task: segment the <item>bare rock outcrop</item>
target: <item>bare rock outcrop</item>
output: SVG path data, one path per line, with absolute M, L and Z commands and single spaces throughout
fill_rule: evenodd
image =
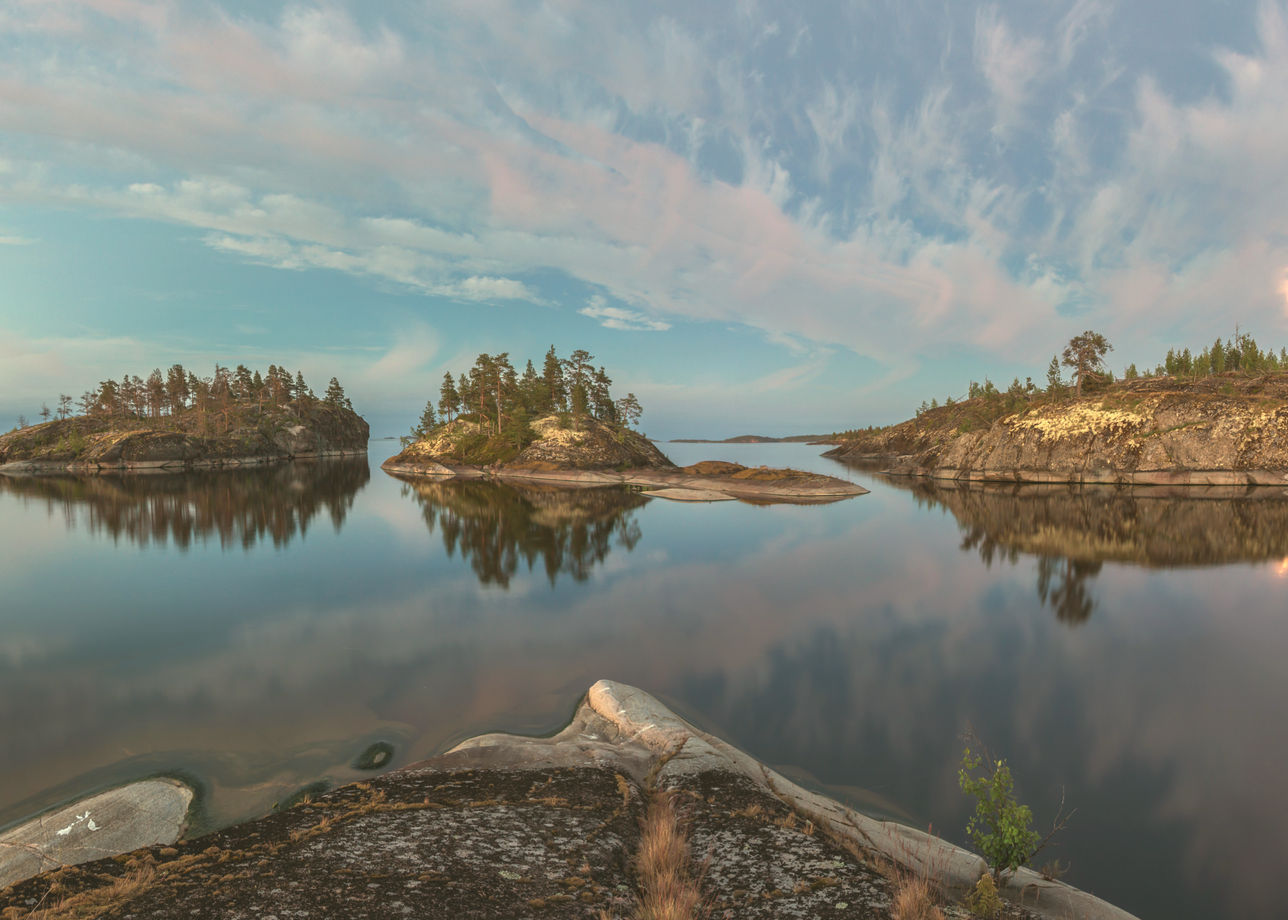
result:
M 933 410 L 889 428 L 859 434 L 826 454 L 846 462 L 876 462 L 894 473 L 954 479 L 1042 482 L 1197 485 L 1281 485 L 1288 481 L 1288 375 L 1269 378 L 1212 378 L 1196 381 L 1147 380 L 1125 382 L 1102 394 L 1049 401 L 1027 406 L 981 425 L 972 422 L 971 401 Z

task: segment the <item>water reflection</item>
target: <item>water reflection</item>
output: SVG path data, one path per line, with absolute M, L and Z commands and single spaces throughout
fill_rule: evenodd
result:
M 1190 488 L 1177 489 L 961 483 L 882 476 L 890 484 L 912 491 L 920 505 L 945 509 L 953 514 L 963 535 L 961 549 L 976 551 L 989 568 L 996 559 L 1015 564 L 1022 555 L 1038 556 L 1037 593 L 1042 603 L 1053 610 L 1061 622 L 1075 626 L 1087 621 L 1098 604 L 1092 587 L 1106 560 L 1152 568 L 1182 568 L 1277 560 L 1288 557 L 1288 500 L 1283 489 Z
M 449 557 L 458 551 L 469 563 L 481 584 L 508 587 L 522 560 L 531 571 L 539 561 L 552 586 L 562 574 L 580 582 L 586 580 L 596 565 L 603 563 L 615 546 L 632 551 L 642 535 L 633 511 L 649 501 L 640 494 L 620 487 L 570 488 L 541 484 L 507 485 L 491 482 L 453 480 L 443 482 L 404 478 L 403 496 L 412 495 L 420 504 L 429 531 L 439 533 Z
M 171 543 L 184 550 L 215 535 L 223 548 L 239 545 L 245 550 L 265 539 L 280 547 L 306 532 L 316 517 L 325 512 L 336 529 L 342 525 L 358 491 L 370 480 L 366 457 L 312 462 L 297 462 L 228 472 L 208 471 L 176 474 L 13 477 L 0 476 L 0 492 L 19 496 L 26 502 L 45 502 L 51 514 L 60 510 L 70 529 L 80 522 L 93 535 L 105 534 L 141 545 Z

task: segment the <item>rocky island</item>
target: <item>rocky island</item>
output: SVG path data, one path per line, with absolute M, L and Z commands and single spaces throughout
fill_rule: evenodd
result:
M 317 397 L 298 372 L 294 376 L 272 364 L 265 376 L 239 365 L 236 371 L 217 365 L 213 378 L 199 378 L 175 364 L 165 376 L 158 368 L 146 381 L 137 377 L 106 381 L 80 399 L 81 415 L 71 414 L 71 397 L 61 398 L 58 416 L 34 425 L 18 428 L 0 437 L 0 473 L 11 475 L 63 473 L 163 472 L 262 465 L 286 460 L 365 455 L 370 427 L 354 410 L 335 377 L 323 397 Z
M 651 441 L 632 427 L 643 412 L 633 393 L 615 401 L 609 395 L 610 380 L 602 367 L 593 370 L 589 353 L 575 350 L 567 361 L 557 358 L 553 346 L 547 354 L 544 373 L 538 375 L 531 360 L 520 377 L 505 354 L 479 356 L 473 368 L 456 378 L 446 373 L 437 404 L 431 400 L 401 451 L 381 464 L 387 472 L 404 475 L 534 481 L 582 486 L 624 485 L 642 488 L 647 496 L 690 501 L 729 500 L 803 502 L 835 501 L 868 491 L 839 478 L 785 469 L 749 468 L 733 463 L 709 461 L 681 468 L 674 465 Z
M 1164 375 L 1114 381 L 1082 394 L 983 393 L 966 400 L 923 410 L 914 418 L 889 427 L 852 432 L 825 455 L 848 463 L 878 467 L 891 474 L 962 480 L 1159 485 L 1281 486 L 1288 482 L 1288 373 L 1225 372 L 1206 376 Z

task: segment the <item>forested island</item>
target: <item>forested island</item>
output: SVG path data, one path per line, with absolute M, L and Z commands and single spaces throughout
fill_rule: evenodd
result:
M 651 495 L 679 500 L 765 499 L 799 501 L 835 500 L 867 491 L 843 480 L 792 470 L 749 469 L 736 464 L 707 462 L 679 469 L 648 438 L 635 429 L 644 410 L 633 392 L 614 400 L 610 390 L 612 381 L 603 365 L 595 368 L 593 355 L 579 348 L 562 360 L 552 345 L 545 355 L 540 374 L 530 359 L 520 375 L 507 354 L 480 354 L 472 367 L 456 376 L 445 372 L 437 399 L 428 401 L 419 423 L 404 440 L 403 451 L 381 464 L 390 473 L 447 477 L 521 479 L 593 486 L 624 484 L 652 489 Z
M 20 417 L 19 427 L 0 437 L 0 473 L 17 474 L 68 472 L 85 473 L 130 470 L 172 471 L 254 465 L 290 459 L 352 455 L 365 453 L 370 427 L 354 410 L 339 381 L 333 377 L 321 398 L 312 391 L 302 375 L 271 364 L 265 374 L 239 364 L 235 369 L 217 364 L 213 375 L 201 378 L 177 363 L 164 372 L 157 368 L 145 379 L 127 374 L 119 381 L 105 380 L 76 400 L 65 394 L 59 397 L 56 412 L 42 406 L 40 424 L 29 425 Z
M 924 403 L 914 418 L 892 426 L 847 432 L 827 455 L 853 464 L 876 465 L 891 473 L 947 479 L 1035 482 L 1080 482 L 1159 485 L 1281 485 L 1288 480 L 1288 352 L 1261 349 L 1251 335 L 1241 334 L 1196 351 L 1174 349 L 1152 370 L 1141 374 L 1133 363 L 1119 379 L 1104 367 L 1104 356 L 1112 347 L 1102 335 L 1089 331 L 1072 339 L 1061 357 L 1052 357 L 1045 389 L 1017 379 L 1003 392 L 990 382 L 971 383 L 966 399 Z M 1073 369 L 1073 381 L 1061 379 L 1061 366 Z

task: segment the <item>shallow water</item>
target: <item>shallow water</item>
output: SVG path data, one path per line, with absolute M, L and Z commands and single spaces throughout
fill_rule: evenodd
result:
M 969 806 L 955 786 L 961 732 L 969 724 L 1011 767 L 1040 824 L 1051 819 L 1062 789 L 1077 813 L 1049 855 L 1071 865 L 1067 879 L 1146 917 L 1278 917 L 1278 869 L 1288 863 L 1288 734 L 1282 726 L 1288 701 L 1288 502 L 1283 495 L 1172 497 L 1151 493 L 934 489 L 841 468 L 805 445 L 662 445 L 679 463 L 709 458 L 812 468 L 856 479 L 873 493 L 823 507 L 669 503 L 614 489 L 584 492 L 400 481 L 379 471 L 380 442 L 370 468 L 361 461 L 179 477 L 0 481 L 0 826 L 100 786 L 157 773 L 177 773 L 197 782 L 208 828 L 262 813 L 308 784 L 360 778 L 355 759 L 375 740 L 394 745 L 393 767 L 427 757 L 481 730 L 554 731 L 594 680 L 606 676 L 648 689 L 693 721 L 801 779 L 959 841 Z

